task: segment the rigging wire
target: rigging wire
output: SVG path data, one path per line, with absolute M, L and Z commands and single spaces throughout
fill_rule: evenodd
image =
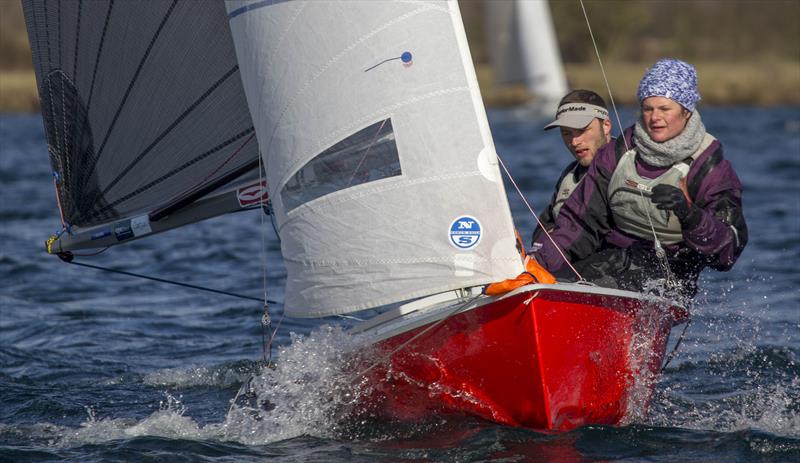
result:
M 167 284 L 185 287 L 229 296 L 249 300 L 262 301 L 262 299 L 254 297 L 216 289 L 195 285 L 187 283 L 174 281 L 126 271 L 73 261 L 74 254 L 68 252 L 56 254 L 62 260 L 70 264 L 118 274 L 140 278 Z M 276 304 L 278 303 L 269 299 L 267 302 Z
M 581 7 L 594 49 L 601 71 L 618 125 L 625 148 L 626 152 L 631 151 L 624 134 L 621 122 L 606 73 L 603 64 L 584 4 L 583 0 L 579 0 Z M 651 216 L 648 208 L 644 208 L 647 214 L 650 228 L 653 236 L 654 242 L 655 253 L 665 273 L 665 277 L 668 288 L 677 286 L 675 282 L 664 250 L 659 240 L 653 224 Z M 644 196 L 640 189 L 639 194 L 644 200 Z
M 378 128 L 370 144 L 365 151 L 355 168 L 346 186 L 351 186 L 352 182 L 362 165 L 369 153 L 371 149 L 377 140 L 380 133 L 386 123 L 390 119 L 385 119 Z
M 65 220 L 64 213 L 59 192 L 59 184 L 58 186 L 59 175 L 55 170 L 53 173 L 53 181 L 54 183 L 56 200 L 58 208 L 63 229 L 61 233 L 57 234 L 59 235 L 65 231 L 69 232 L 69 226 Z
M 264 221 L 265 209 L 265 202 L 269 203 L 269 198 L 265 201 L 262 189 L 259 199 L 260 211 L 259 215 L 260 219 L 261 251 L 263 298 L 263 312 L 261 320 L 262 332 L 262 359 L 266 365 L 270 365 L 272 354 L 272 344 L 283 319 L 283 316 L 267 341 L 267 333 L 271 327 L 272 323 L 271 317 L 269 313 L 269 303 L 267 291 L 267 260 L 266 237 L 266 229 Z M 261 188 L 265 188 L 265 181 L 263 178 L 264 168 L 260 151 L 258 157 L 259 185 Z
M 624 136 L 623 129 L 621 122 L 609 83 L 599 51 L 590 23 L 586 10 L 584 6 L 583 0 L 580 0 L 580 4 L 595 52 L 607 90 L 610 100 L 617 122 L 621 136 L 625 145 L 625 149 L 627 152 L 630 148 Z
M 544 226 L 513 178 L 499 154 L 496 153 L 496 156 L 505 173 L 528 209 L 536 220 L 539 226 L 541 227 L 545 234 L 550 240 L 566 263 L 582 283 L 586 281 L 573 265 L 570 262 L 560 247 L 555 242 L 549 232 Z
M 262 354 L 265 364 L 268 366 L 272 365 L 272 348 L 274 340 L 280 328 L 285 317 L 285 312 L 282 312 L 278 322 L 267 341 L 266 336 L 266 332 L 271 325 L 271 319 L 268 310 L 268 303 L 274 303 L 268 298 L 267 289 L 267 260 L 266 237 L 266 228 L 264 225 L 264 215 L 269 213 L 271 225 L 279 242 L 280 238 L 274 219 L 274 210 L 271 205 L 271 200 L 268 196 L 265 201 L 263 193 L 260 198 L 260 222 L 262 249 L 262 274 L 264 301 L 264 313 L 262 316 L 262 339 L 264 346 Z M 265 173 L 265 169 L 262 165 L 262 158 L 259 152 L 259 185 L 266 185 L 266 180 L 261 175 Z

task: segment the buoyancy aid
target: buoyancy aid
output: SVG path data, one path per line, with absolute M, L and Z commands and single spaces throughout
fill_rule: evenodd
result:
M 643 239 L 652 240 L 654 231 L 660 242 L 665 245 L 675 244 L 683 241 L 682 228 L 678 219 L 670 212 L 658 209 L 649 198 L 653 187 L 659 184 L 665 184 L 680 188 L 686 193 L 685 178 L 689 172 L 690 164 L 706 151 L 716 138 L 707 133 L 698 150 L 688 158 L 676 163 L 662 175 L 654 179 L 647 179 L 638 174 L 635 163 L 636 150 L 632 149 L 624 153 L 619 160 L 610 180 L 608 190 L 608 203 L 617 227 L 623 231 Z
M 552 208 L 553 221 L 557 218 L 561 208 L 576 188 L 584 176 L 580 176 L 577 180 L 580 164 L 576 161 L 574 165 L 566 175 L 564 175 L 558 186 L 556 196 Z

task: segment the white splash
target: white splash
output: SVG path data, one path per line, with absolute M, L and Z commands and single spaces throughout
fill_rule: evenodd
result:
M 88 419 L 77 428 L 54 426 L 49 432 L 55 436 L 49 443 L 55 447 L 71 447 L 88 444 L 96 444 L 118 439 L 127 439 L 143 436 L 150 436 L 170 438 L 204 438 L 208 437 L 193 419 L 184 416 L 186 409 L 178 398 L 166 393 L 165 398 L 159 405 L 159 409 L 151 415 L 140 421 L 125 419 L 99 418 L 91 407 L 87 407 Z
M 793 323 L 787 323 L 780 319 L 786 310 L 773 310 L 767 295 L 755 294 L 751 298 L 735 297 L 736 285 L 732 282 L 727 286 L 718 285 L 721 291 L 700 293 L 693 309 L 697 332 L 691 333 L 677 358 L 682 361 L 664 382 L 669 383 L 661 388 L 648 424 L 698 430 L 711 430 L 725 433 L 753 430 L 794 438 L 800 437 L 800 379 L 796 349 L 797 331 L 792 332 Z M 743 282 L 748 287 L 768 291 L 770 277 L 761 279 L 748 279 Z
M 232 441 L 248 445 L 261 445 L 302 435 L 321 437 L 335 437 L 349 417 L 349 412 L 359 395 L 360 383 L 353 384 L 356 361 L 356 339 L 339 329 L 325 326 L 305 337 L 291 333 L 291 344 L 280 349 L 274 369 L 264 367 L 244 383 L 249 386 L 246 400 L 231 400 L 230 408 L 223 422 L 201 425 L 187 414 L 189 407 L 179 398 L 167 392 L 157 411 L 142 420 L 123 418 L 99 417 L 92 407 L 87 406 L 88 418 L 77 428 L 48 424 L 42 424 L 28 430 L 36 438 L 41 438 L 54 447 L 72 447 L 144 436 L 186 439 Z M 183 387 L 202 385 L 214 385 L 226 387 L 237 383 L 252 362 L 243 362 L 234 368 L 212 368 L 200 367 L 161 370 L 146 376 L 144 382 L 153 385 L 177 385 Z
M 800 379 L 794 378 L 787 384 L 763 385 L 753 389 L 741 391 L 711 400 L 705 396 L 688 402 L 689 406 L 671 403 L 672 407 L 654 420 L 653 424 L 700 430 L 712 430 L 720 432 L 734 432 L 755 429 L 786 437 L 800 438 L 800 415 L 797 408 L 800 397 Z M 688 397 L 681 397 L 683 402 L 687 402 Z
M 648 413 L 650 401 L 661 370 L 661 363 L 665 348 L 665 340 L 658 334 L 664 329 L 664 325 L 670 323 L 672 318 L 669 312 L 657 302 L 643 304 L 636 314 L 635 329 L 631 336 L 628 365 L 632 374 L 632 383 L 629 389 L 626 412 L 621 424 L 628 424 L 644 420 Z
M 240 361 L 232 365 L 228 364 L 215 366 L 196 366 L 164 369 L 151 372 L 144 376 L 143 383 L 158 387 L 173 387 L 182 388 L 204 386 L 227 387 L 244 382 L 257 371 L 256 362 Z
M 360 384 L 356 382 L 351 365 L 355 368 L 355 361 L 349 353 L 356 347 L 354 339 L 337 328 L 324 327 L 305 338 L 292 333 L 290 346 L 280 349 L 275 369 L 265 368 L 249 382 L 247 401 L 234 401 L 221 429 L 221 437 L 250 445 L 256 445 L 306 434 L 321 437 L 334 437 L 340 429 L 341 423 L 349 414 L 361 393 Z

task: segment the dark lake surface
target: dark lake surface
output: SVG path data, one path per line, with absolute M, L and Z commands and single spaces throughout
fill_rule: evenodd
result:
M 677 355 L 662 376 L 651 408 L 633 423 L 620 428 L 592 426 L 559 435 L 465 419 L 444 419 L 412 425 L 342 422 L 331 411 L 343 398 L 332 396 L 339 365 L 330 358 L 347 344 L 336 320 L 282 320 L 273 351 L 279 367 L 262 375 L 262 392 L 275 407 L 267 419 L 256 420 L 230 404 L 243 382 L 261 369 L 261 304 L 64 264 L 44 251 L 44 241 L 60 227 L 43 129 L 39 116 L 0 116 L 0 418 L 0 461 L 283 461 L 292 462 L 385 461 L 474 461 L 779 462 L 800 460 L 800 108 L 700 108 L 708 130 L 721 140 L 744 185 L 744 206 L 751 240 L 733 271 L 722 273 L 706 270 L 693 310 L 693 321 Z M 121 246 L 80 261 L 259 297 L 262 293 L 262 229 L 265 234 L 268 297 L 282 302 L 285 273 L 272 227 L 253 211 L 222 217 Z M 492 111 L 490 121 L 497 149 L 530 202 L 539 210 L 549 201 L 555 179 L 570 158 L 556 133 L 540 131 L 543 124 L 507 111 Z M 509 199 L 518 229 L 527 237 L 535 221 L 510 186 Z M 271 305 L 274 320 L 280 319 L 281 304 Z M 630 123 L 634 112 L 625 110 L 620 117 Z

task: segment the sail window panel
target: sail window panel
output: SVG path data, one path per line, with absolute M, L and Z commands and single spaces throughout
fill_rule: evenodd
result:
M 343 139 L 316 156 L 293 175 L 281 190 L 281 199 L 285 209 L 289 211 L 305 203 L 331 193 L 378 180 L 402 175 L 402 171 L 391 119 L 390 118 L 375 123 Z

